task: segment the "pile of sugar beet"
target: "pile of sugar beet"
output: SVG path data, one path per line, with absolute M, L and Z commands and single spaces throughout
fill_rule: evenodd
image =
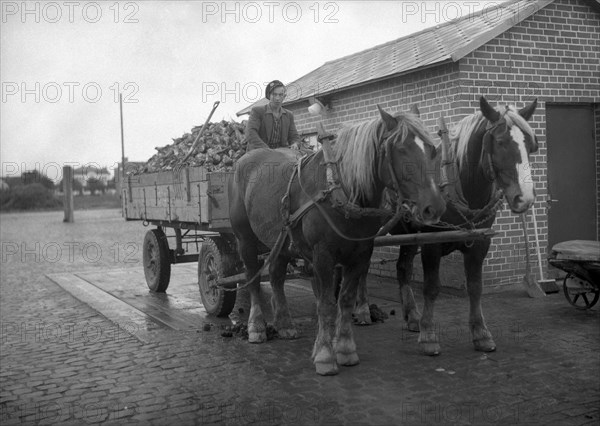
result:
M 231 171 L 235 162 L 246 152 L 247 142 L 245 137 L 246 121 L 240 122 L 222 120 L 215 123 L 208 123 L 207 128 L 202 134 L 197 142 L 195 151 L 185 162 L 185 166 L 203 166 L 209 171 Z M 157 153 L 150 158 L 146 163 L 135 170 L 133 174 L 171 170 L 178 166 L 187 155 L 202 129 L 203 125 L 192 128 L 191 133 L 186 133 L 179 138 L 173 139 L 173 143 L 162 147 L 156 147 Z M 308 141 L 304 140 L 303 145 L 306 149 Z

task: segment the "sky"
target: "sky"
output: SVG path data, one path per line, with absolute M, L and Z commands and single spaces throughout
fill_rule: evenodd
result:
M 265 84 L 274 79 L 290 83 L 329 61 L 384 43 L 467 14 L 494 6 L 502 1 L 206 1 L 112 1 L 102 2 L 72 1 L 40 2 L 1 1 L 2 19 L 0 34 L 0 77 L 2 84 L 2 101 L 0 105 L 0 159 L 2 176 L 19 176 L 23 171 L 38 170 L 57 182 L 61 179 L 63 166 L 105 167 L 112 173 L 122 156 L 119 100 L 117 95 L 122 94 L 125 155 L 130 161 L 146 161 L 156 152 L 155 148 L 166 145 L 206 120 L 215 101 L 221 102 L 210 121 L 244 120 L 235 113 L 262 98 Z

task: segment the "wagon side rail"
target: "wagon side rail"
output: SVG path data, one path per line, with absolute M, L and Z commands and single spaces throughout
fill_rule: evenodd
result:
M 196 229 L 198 231 L 231 232 L 227 189 L 229 180 L 232 176 L 233 172 L 209 172 L 202 166 L 195 167 L 185 167 L 178 170 L 173 170 L 129 175 L 122 190 L 123 214 L 126 220 L 139 220 L 165 227 Z

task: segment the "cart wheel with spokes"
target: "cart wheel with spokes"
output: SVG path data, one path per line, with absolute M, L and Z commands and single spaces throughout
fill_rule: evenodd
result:
M 165 233 L 159 228 L 148 231 L 145 235 L 143 246 L 143 265 L 146 282 L 150 290 L 154 292 L 165 292 L 170 282 L 171 266 L 168 242 Z
M 206 238 L 202 244 L 198 260 L 198 281 L 200 294 L 204 307 L 208 314 L 214 315 L 219 317 L 226 316 L 231 312 L 235 304 L 236 296 L 236 292 L 232 291 L 226 291 L 222 288 L 217 287 L 217 280 L 228 275 L 234 271 L 235 255 L 226 253 L 220 248 L 215 239 L 210 238 Z
M 572 273 L 568 273 L 564 279 L 563 284 L 564 295 L 569 303 L 578 309 L 584 310 L 593 307 L 597 302 L 600 297 L 600 289 L 596 288 L 591 284 L 585 280 L 579 278 Z

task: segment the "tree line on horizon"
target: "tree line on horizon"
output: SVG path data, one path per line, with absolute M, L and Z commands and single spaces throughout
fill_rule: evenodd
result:
M 0 189 L 0 210 L 4 211 L 13 210 L 28 210 L 61 208 L 63 204 L 62 198 L 55 193 L 63 190 L 63 179 L 56 184 L 53 180 L 36 170 L 25 172 L 20 176 L 1 177 L 4 183 Z M 85 190 L 89 191 L 91 195 L 104 194 L 106 190 L 115 188 L 115 183 L 114 178 L 109 180 L 105 185 L 103 181 L 94 177 L 88 177 L 84 186 L 78 179 L 73 179 L 72 184 L 74 193 L 83 196 Z

